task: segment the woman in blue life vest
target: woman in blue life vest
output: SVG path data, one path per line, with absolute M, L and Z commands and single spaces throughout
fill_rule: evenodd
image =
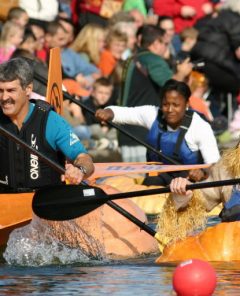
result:
M 194 198 L 195 194 L 200 194 L 203 200 L 203 204 L 207 212 L 211 211 L 216 205 L 223 203 L 224 207 L 220 214 L 220 217 L 223 222 L 240 221 L 240 189 L 239 185 L 221 187 L 209 188 L 194 191 L 186 190 L 186 185 L 191 183 L 185 178 L 180 178 L 172 179 L 170 186 L 172 193 L 173 191 L 172 197 L 177 211 L 186 209 L 189 205 L 189 202 Z M 239 178 L 240 172 L 240 142 L 235 146 L 237 147 L 227 149 L 223 154 L 220 160 L 214 165 L 210 168 L 209 172 L 209 176 L 206 180 L 206 182 L 236 178 Z
M 143 126 L 149 130 L 147 142 L 156 149 L 160 151 L 165 155 L 182 164 L 194 164 L 207 163 L 211 164 L 217 162 L 220 156 L 214 134 L 209 123 L 198 114 L 188 108 L 189 104 L 189 99 L 191 92 L 187 84 L 176 80 L 170 79 L 165 84 L 162 89 L 160 97 L 160 107 L 151 106 L 129 107 L 123 107 L 111 106 L 106 109 L 97 111 L 95 115 L 99 120 L 104 121 L 113 120 L 114 123 L 139 125 Z M 170 183 L 172 178 L 180 175 L 187 176 L 192 180 L 197 181 L 204 179 L 206 176 L 206 171 L 202 170 L 193 170 L 189 172 L 161 174 L 159 176 L 146 178 L 144 182 L 145 185 L 166 185 Z M 167 164 L 165 159 L 160 157 L 152 152 L 148 152 L 148 161 L 160 161 Z

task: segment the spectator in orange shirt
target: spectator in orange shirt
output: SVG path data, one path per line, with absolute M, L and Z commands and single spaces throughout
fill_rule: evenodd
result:
M 102 75 L 108 77 L 113 71 L 117 65 L 118 62 L 121 58 L 124 51 L 126 51 L 128 38 L 126 34 L 118 31 L 116 30 L 110 30 L 106 40 L 106 48 L 102 53 L 100 57 L 99 65 L 98 66 L 102 73 Z

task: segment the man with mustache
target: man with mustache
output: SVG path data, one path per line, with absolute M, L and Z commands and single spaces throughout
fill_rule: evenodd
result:
M 43 101 L 37 100 L 33 102 L 29 101 L 33 86 L 33 70 L 28 61 L 23 58 L 16 58 L 0 65 L 0 124 L 7 130 L 16 135 L 25 142 L 59 164 L 64 165 L 66 157 L 69 161 L 65 166 L 66 170 L 64 176 L 61 176 L 46 164 L 39 160 L 37 156 L 27 152 L 21 147 L 1 134 L 0 137 L 0 160 L 1 164 L 0 173 L 0 187 L 3 191 L 8 190 L 16 192 L 25 190 L 26 188 L 32 190 L 44 186 L 58 184 L 66 180 L 73 184 L 79 184 L 83 179 L 88 177 L 93 173 L 94 169 L 92 160 L 81 143 L 68 124 L 61 116 L 54 112 L 49 104 Z

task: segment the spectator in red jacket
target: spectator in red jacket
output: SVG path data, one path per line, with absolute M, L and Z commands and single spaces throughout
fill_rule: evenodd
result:
M 197 20 L 213 12 L 213 4 L 211 0 L 153 0 L 153 7 L 154 13 L 160 16 L 169 16 L 173 18 L 176 32 L 179 33 L 186 27 L 191 27 L 195 24 Z

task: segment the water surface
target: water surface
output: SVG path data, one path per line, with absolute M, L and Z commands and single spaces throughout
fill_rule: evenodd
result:
M 63 266 L 25 267 L 9 266 L 5 264 L 0 264 L 0 295 L 86 295 L 90 296 L 101 295 L 153 295 L 172 295 L 172 287 L 171 283 L 172 273 L 175 267 L 174 265 L 154 265 L 155 257 L 148 257 L 148 258 L 122 262 L 113 262 L 105 264 L 96 264 L 86 266 L 79 264 Z M 240 295 L 240 263 L 218 263 L 213 264 L 217 272 L 218 280 L 218 285 L 214 295 Z
M 11 295 L 65 295 L 85 295 L 89 296 L 102 295 L 117 295 L 126 296 L 131 295 L 142 296 L 173 295 L 172 290 L 172 274 L 175 268 L 176 264 L 165 264 L 159 265 L 155 264 L 156 255 L 152 255 L 147 257 L 121 261 L 116 261 L 88 260 L 80 253 L 75 251 L 69 255 L 69 250 L 63 248 L 51 243 L 51 249 L 46 249 L 50 246 L 45 245 L 43 250 L 46 254 L 45 260 L 52 256 L 52 253 L 59 252 L 59 256 L 64 260 L 69 257 L 71 264 L 61 264 L 38 266 L 31 267 L 27 266 L 21 266 L 14 264 L 7 264 L 3 259 L 0 263 L 0 296 Z M 218 263 L 212 262 L 217 274 L 217 287 L 214 295 L 219 295 L 240 296 L 240 262 Z M 29 244 L 16 235 L 14 243 L 16 243 L 7 255 L 21 259 L 26 250 L 29 248 Z M 208 221 L 208 225 L 214 225 L 220 221 L 217 219 L 212 219 Z M 40 252 L 41 248 L 32 244 L 31 247 L 36 247 L 35 252 Z M 18 262 L 26 262 L 26 257 L 23 261 Z

